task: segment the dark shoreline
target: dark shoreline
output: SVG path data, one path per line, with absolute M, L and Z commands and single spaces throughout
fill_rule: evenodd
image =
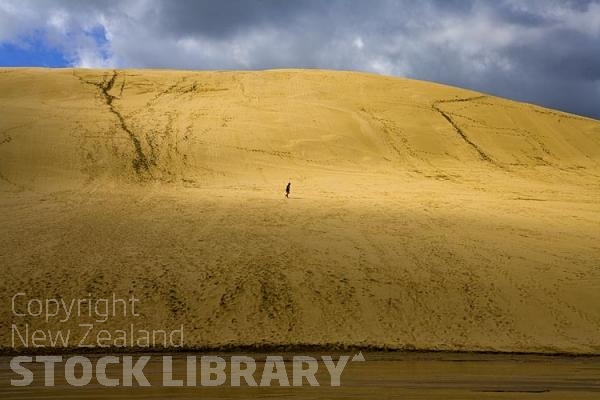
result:
M 447 357 L 457 356 L 462 357 L 495 356 L 499 357 L 522 356 L 557 358 L 600 358 L 600 353 L 575 353 L 552 351 L 518 351 L 514 352 L 494 350 L 448 350 L 430 349 L 396 348 L 377 346 L 368 346 L 333 344 L 320 345 L 306 344 L 281 345 L 277 344 L 249 344 L 245 345 L 233 344 L 231 345 L 206 346 L 160 347 L 62 347 L 24 348 L 0 347 L 0 357 L 27 355 L 65 355 L 88 354 L 94 355 L 105 354 L 166 354 L 235 353 L 260 354 L 271 353 L 352 353 L 363 352 L 376 355 L 401 356 L 424 356 Z

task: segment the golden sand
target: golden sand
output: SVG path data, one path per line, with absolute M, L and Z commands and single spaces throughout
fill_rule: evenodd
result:
M 78 326 L 92 317 L 60 321 L 13 315 L 10 297 L 22 291 L 28 299 L 99 299 L 134 295 L 140 299 L 140 316 L 116 316 L 94 326 L 112 332 L 135 324 L 136 328 L 174 330 L 184 325 L 186 346 L 336 344 L 411 349 L 600 353 L 600 121 L 437 84 L 358 73 L 311 70 L 281 70 L 254 72 L 218 72 L 0 69 L 0 215 L 2 230 L 0 295 L 0 346 L 11 347 L 11 327 L 71 331 L 76 339 L 86 332 Z M 289 179 L 293 183 L 290 200 L 282 192 Z

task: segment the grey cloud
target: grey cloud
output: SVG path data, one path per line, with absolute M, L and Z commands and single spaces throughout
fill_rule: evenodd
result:
M 316 14 L 326 2 L 318 1 L 242 0 L 218 1 L 205 1 L 181 0 L 179 1 L 165 1 L 157 5 L 161 15 L 159 23 L 166 33 L 178 36 L 188 36 L 197 34 L 217 38 L 229 37 L 238 34 L 251 27 L 275 25 L 282 27 L 293 23 L 305 13 Z

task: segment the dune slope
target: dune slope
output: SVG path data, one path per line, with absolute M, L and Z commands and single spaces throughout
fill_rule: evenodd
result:
M 28 298 L 99 299 L 134 295 L 140 299 L 140 316 L 114 316 L 93 329 L 114 331 L 135 324 L 136 329 L 177 329 L 184 325 L 185 346 L 335 344 L 411 349 L 600 353 L 600 121 L 442 85 L 359 73 L 310 70 L 281 70 L 254 72 L 221 72 L 0 69 L 0 216 L 3 222 L 0 346 L 12 347 L 11 327 L 72 331 L 74 341 L 86 332 L 79 325 L 93 320 L 89 315 L 63 322 L 31 316 L 19 318 L 12 313 L 10 298 L 20 291 Z M 292 198 L 283 198 L 283 186 L 292 180 Z

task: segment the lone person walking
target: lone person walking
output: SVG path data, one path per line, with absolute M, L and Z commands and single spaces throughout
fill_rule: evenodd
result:
M 288 182 L 285 189 L 285 197 L 288 198 L 289 198 L 289 196 L 291 188 L 291 182 Z

